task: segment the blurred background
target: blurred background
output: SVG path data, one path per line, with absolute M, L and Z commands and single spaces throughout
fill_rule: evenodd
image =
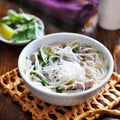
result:
M 99 0 L 15 0 L 17 1 L 11 0 L 1 0 L 0 5 L 1 3 L 0 12 L 0 17 L 5 17 L 8 9 L 13 9 L 18 12 L 20 8 L 25 12 L 27 12 L 37 16 L 41 18 L 43 21 L 45 25 L 45 34 L 51 33 L 64 31 L 73 32 L 73 31 L 78 33 L 83 32 L 84 32 L 84 28 L 82 32 L 81 29 L 84 25 L 86 21 L 87 21 L 92 17 L 94 17 L 95 18 L 94 23 L 96 22 L 97 15 L 97 11 Z M 90 22 L 87 27 L 90 27 L 93 22 Z M 54 26 L 52 25 L 50 24 L 54 24 Z

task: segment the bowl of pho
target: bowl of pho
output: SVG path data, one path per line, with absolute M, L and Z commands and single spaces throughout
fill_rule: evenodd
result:
M 114 66 L 112 56 L 108 49 L 102 44 L 96 40 L 87 36 L 74 33 L 63 32 L 59 33 L 49 34 L 41 38 L 28 44 L 21 52 L 18 61 L 18 67 L 20 74 L 30 91 L 40 99 L 51 104 L 64 106 L 68 106 L 77 105 L 82 103 L 96 95 L 103 88 L 110 78 L 112 74 Z

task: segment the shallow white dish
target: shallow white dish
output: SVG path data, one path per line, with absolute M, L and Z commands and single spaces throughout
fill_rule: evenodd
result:
M 4 39 L 1 35 L 0 37 L 0 41 L 1 41 L 8 44 L 13 45 L 24 45 L 30 42 L 30 40 L 25 40 L 18 42 L 12 42 L 9 40 Z
M 20 54 L 18 61 L 18 66 L 20 74 L 26 84 L 32 93 L 42 100 L 43 100 L 51 104 L 59 105 L 64 106 L 68 106 L 80 104 L 86 101 L 86 100 L 91 98 L 97 94 L 103 88 L 110 78 L 112 74 L 114 66 L 113 61 L 113 59 L 111 54 L 107 48 L 102 44 L 96 40 L 92 38 L 80 34 L 70 33 L 53 33 L 55 34 L 50 34 L 45 36 L 42 38 L 35 41 L 33 41 L 26 46 L 22 51 Z M 72 40 L 77 40 L 82 44 L 87 43 L 97 50 L 103 52 L 107 61 L 108 71 L 108 72 L 106 76 L 101 82 L 102 83 L 97 84 L 93 87 L 90 89 L 84 91 L 84 92 L 69 93 L 59 93 L 53 92 L 48 90 L 43 87 L 39 87 L 39 88 L 28 79 L 24 73 L 23 66 L 27 65 L 26 64 L 26 56 L 30 56 L 33 52 L 37 51 L 38 47 L 39 49 L 41 45 L 44 44 L 55 42 L 59 42 L 62 41 L 66 43 L 69 41 L 74 41 Z
M 13 42 L 9 40 L 7 40 L 0 35 L 0 41 L 1 41 L 7 44 L 12 45 L 25 45 L 29 43 L 30 42 L 32 41 L 30 40 L 24 40 L 16 42 Z M 29 14 L 26 15 L 28 15 L 36 17 L 39 22 L 41 25 L 42 26 L 41 35 L 40 37 L 43 37 L 44 35 L 44 25 L 43 21 L 39 18 L 33 15 Z M 6 17 L 7 17 L 7 16 L 6 15 Z

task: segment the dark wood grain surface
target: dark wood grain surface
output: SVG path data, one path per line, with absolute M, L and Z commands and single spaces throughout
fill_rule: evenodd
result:
M 97 14 L 93 16 L 83 25 L 77 25 L 71 26 L 66 23 L 62 23 L 64 22 L 58 20 L 51 16 L 44 14 L 44 13 L 37 10 L 36 9 L 24 4 L 20 2 L 16 2 L 13 0 L 0 0 L 0 18 L 5 16 L 7 12 L 8 9 L 13 9 L 17 11 L 18 11 L 18 8 L 22 8 L 24 11 L 35 15 L 41 18 L 43 21 L 45 25 L 45 34 L 48 34 L 58 32 L 62 32 L 66 31 L 67 32 L 71 32 L 83 34 L 90 36 L 96 39 L 102 43 L 109 49 L 112 54 L 114 59 L 114 63 L 115 67 L 114 66 L 114 71 L 120 74 L 120 30 L 117 30 L 111 31 L 103 29 L 97 24 L 98 20 L 97 18 L 98 18 Z M 0 90 L 0 120 L 26 120 L 31 119 L 31 117 L 30 113 L 26 113 L 22 111 L 19 105 L 13 101 L 12 100 L 8 95 L 3 95 Z M 0 75 L 1 75 L 11 70 L 16 67 L 17 67 L 18 63 L 18 58 L 21 51 L 24 47 L 25 46 L 14 46 L 6 44 L 2 42 L 0 42 Z

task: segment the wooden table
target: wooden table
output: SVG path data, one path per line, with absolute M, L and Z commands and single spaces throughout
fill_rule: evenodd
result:
M 0 0 L 0 18 L 6 15 L 7 10 L 9 9 L 13 9 L 17 11 L 18 11 L 18 8 L 22 8 L 24 11 L 35 15 L 41 18 L 43 21 L 45 25 L 45 34 L 53 33 L 58 32 L 65 32 L 63 31 L 78 33 L 87 35 L 92 37 L 95 38 L 102 43 L 109 49 L 113 56 L 114 60 L 115 68 L 114 66 L 114 71 L 120 74 L 120 30 L 112 31 L 110 31 L 103 29 L 97 24 L 98 18 L 97 14 L 93 16 L 83 25 L 71 26 L 58 20 L 58 22 L 56 22 L 56 19 L 48 15 L 38 12 L 38 10 L 23 5 L 23 3 L 15 2 L 11 0 Z M 27 120 L 29 119 L 30 120 L 31 118 L 30 114 L 28 113 L 23 112 L 18 104 L 12 101 L 10 97 L 1 93 L 0 94 L 0 120 Z M 24 46 L 13 46 L 0 42 L 0 75 L 1 75 L 11 70 L 16 67 L 18 63 L 17 63 L 19 55 Z

